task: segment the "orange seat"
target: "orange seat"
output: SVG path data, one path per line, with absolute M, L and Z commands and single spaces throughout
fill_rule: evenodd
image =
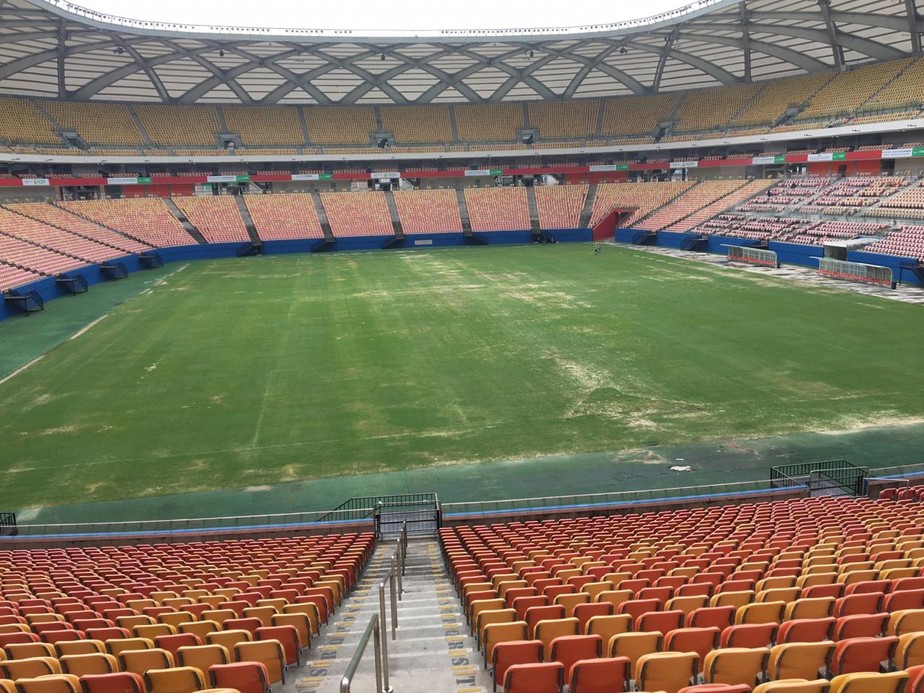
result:
M 612 658 L 598 658 L 579 660 L 573 663 L 568 675 L 569 689 L 570 693 L 621 693 L 629 689 L 629 680 L 630 660 L 626 657 L 616 657 Z
M 547 662 L 536 664 L 518 664 L 510 666 L 506 671 L 504 683 L 504 693 L 560 693 L 564 678 L 564 666 L 559 662 Z

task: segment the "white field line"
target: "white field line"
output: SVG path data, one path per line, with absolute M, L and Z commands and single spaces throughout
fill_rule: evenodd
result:
M 30 361 L 1 379 L 0 380 L 0 385 L 4 384 L 26 370 L 33 365 L 39 362 L 44 358 L 44 354 L 43 354 Z

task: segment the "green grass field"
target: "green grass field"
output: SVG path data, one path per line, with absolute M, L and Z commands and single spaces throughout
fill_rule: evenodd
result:
M 924 318 L 921 307 L 835 290 L 812 288 L 736 271 L 609 246 L 596 258 L 588 244 L 247 258 L 166 267 L 163 282 L 120 303 L 86 332 L 51 349 L 41 361 L 0 385 L 0 476 L 5 504 L 20 507 L 130 498 L 472 462 L 606 451 L 824 430 L 924 418 L 924 376 L 920 347 Z M 13 344 L 32 332 L 45 349 L 41 316 L 0 322 L 0 343 Z M 54 301 L 55 311 L 82 299 Z

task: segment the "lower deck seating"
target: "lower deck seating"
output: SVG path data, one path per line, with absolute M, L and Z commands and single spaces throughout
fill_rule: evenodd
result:
M 526 188 L 497 187 L 499 188 L 466 188 L 464 194 L 472 230 L 477 232 L 531 230 L 531 223 Z
M 516 646 L 523 650 L 520 661 L 532 661 L 524 641 L 536 643 L 546 662 L 580 650 L 587 659 L 624 657 L 626 679 L 635 679 L 635 690 L 664 689 L 645 682 L 676 678 L 667 690 L 677 690 L 700 676 L 708 683 L 742 684 L 748 690 L 763 680 L 831 678 L 851 673 L 901 670 L 924 663 L 924 505 L 917 494 L 903 494 L 900 500 L 824 497 L 633 514 L 444 528 L 439 531 L 443 552 L 472 629 L 487 662 L 510 664 Z M 669 653 L 691 653 L 678 674 L 680 657 Z
M 86 264 L 98 263 L 124 255 L 124 251 L 49 225 L 5 208 L 0 208 L 0 233 L 4 233 L 57 252 L 81 260 Z
M 907 225 L 901 227 L 898 231 L 891 233 L 885 238 L 863 248 L 864 251 L 913 258 L 924 263 L 924 226 Z
M 33 282 L 41 278 L 41 275 L 31 270 L 20 267 L 0 261 L 0 291 L 4 291 Z
M 127 253 L 141 253 L 152 249 L 151 245 L 136 240 L 75 215 L 53 204 L 39 203 L 22 203 L 9 205 L 10 209 L 17 212 L 53 226 L 64 229 Z
M 455 190 L 431 190 L 397 191 L 393 193 L 396 207 L 398 211 L 404 233 L 408 235 L 416 235 L 429 233 L 462 232 L 462 224 Z
M 591 218 L 591 227 L 598 223 L 616 208 L 630 212 L 628 218 L 621 223 L 623 227 L 632 227 L 637 222 L 671 201 L 691 188 L 694 182 L 645 182 L 641 183 L 606 183 L 598 185 Z
M 201 233 L 207 242 L 212 243 L 237 242 L 246 242 L 251 240 L 237 207 L 235 200 L 232 196 L 174 197 L 177 206 Z
M 298 193 L 294 194 L 250 195 L 243 197 L 258 234 L 264 241 L 312 238 L 323 238 L 324 234 L 318 219 L 313 199 L 310 194 Z
M 701 182 L 645 220 L 638 224 L 638 228 L 657 231 L 667 228 L 710 205 L 739 189 L 745 184 L 745 180 L 734 179 L 730 180 L 709 180 Z
M 586 184 L 570 185 L 541 186 L 534 188 L 540 228 L 544 230 L 573 229 L 579 227 L 581 215 L 589 189 Z
M 384 193 L 368 191 L 345 193 L 321 193 L 321 199 L 334 237 L 369 236 L 394 236 L 394 231 Z
M 133 198 L 117 200 L 93 200 L 60 203 L 63 208 L 71 212 L 113 229 L 137 240 L 155 247 L 169 247 L 195 244 L 195 240 L 188 234 L 179 221 L 170 211 L 163 200 L 154 198 Z

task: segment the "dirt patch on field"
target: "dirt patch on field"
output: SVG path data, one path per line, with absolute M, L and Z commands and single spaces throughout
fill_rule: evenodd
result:
M 820 435 L 833 436 L 845 435 L 853 433 L 857 431 L 870 429 L 917 425 L 924 424 L 924 418 L 916 417 L 899 417 L 886 415 L 882 414 L 869 417 L 850 419 L 844 421 L 844 428 L 840 428 L 835 430 L 821 430 L 816 432 Z

